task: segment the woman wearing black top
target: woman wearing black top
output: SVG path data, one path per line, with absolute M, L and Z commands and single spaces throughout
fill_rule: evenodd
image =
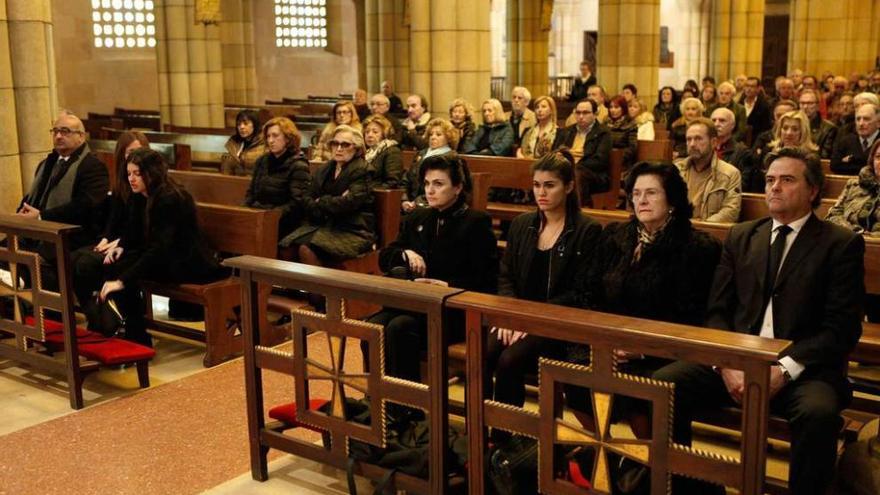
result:
M 379 253 L 379 263 L 384 272 L 402 271 L 418 282 L 489 293 L 495 293 L 497 285 L 497 250 L 490 217 L 487 213 L 470 209 L 466 202 L 467 192 L 470 188 L 470 177 L 465 164 L 456 154 L 451 153 L 427 158 L 422 162 L 421 171 L 428 207 L 417 209 L 405 217 L 397 239 Z M 385 326 L 385 368 L 387 374 L 410 380 L 420 381 L 419 359 L 421 351 L 427 347 L 425 315 L 387 308 L 372 317 L 370 321 Z M 457 321 L 452 324 L 454 334 L 449 340 L 460 340 L 464 334 L 464 321 Z
M 257 159 L 253 171 L 253 176 L 245 197 L 244 204 L 249 207 L 263 209 L 279 208 L 282 214 L 279 224 L 279 240 L 298 227 L 304 216 L 304 206 L 311 182 L 308 162 L 300 147 L 301 137 L 294 123 L 286 117 L 277 117 L 268 121 L 260 130 L 267 147 L 267 152 Z
M 536 211 L 519 215 L 511 224 L 499 279 L 499 295 L 562 305 L 579 306 L 579 293 L 576 289 L 577 282 L 585 277 L 601 231 L 599 224 L 581 212 L 575 183 L 574 160 L 566 150 L 547 155 L 532 166 L 533 190 L 538 206 Z M 492 375 L 494 375 L 494 400 L 520 407 L 524 404 L 524 375 L 535 370 L 539 356 L 553 354 L 553 342 L 548 339 L 532 336 L 514 329 L 494 328 L 489 333 L 484 381 L 488 398 L 492 398 Z
M 126 338 L 145 345 L 152 345 L 151 337 L 147 332 L 144 318 L 145 308 L 139 285 L 145 279 L 168 283 L 204 283 L 225 276 L 225 271 L 218 264 L 213 252 L 203 244 L 198 226 L 195 203 L 190 195 L 167 174 L 167 165 L 161 155 L 152 150 L 142 149 L 133 152 L 127 162 L 128 178 L 132 193 L 126 204 L 124 228 L 118 245 L 107 252 L 104 261 L 106 267 L 105 280 L 98 299 L 105 302 L 112 293 L 126 319 Z

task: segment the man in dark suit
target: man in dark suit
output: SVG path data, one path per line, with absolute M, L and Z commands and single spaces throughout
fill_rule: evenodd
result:
M 83 227 L 71 236 L 71 251 L 95 241 L 101 227 L 99 223 L 102 219 L 101 208 L 109 190 L 109 178 L 107 168 L 90 150 L 85 141 L 85 130 L 81 119 L 68 112 L 63 112 L 55 122 L 51 131 L 53 139 L 54 150 L 38 165 L 31 189 L 22 201 L 17 214 L 24 217 L 77 225 Z M 47 256 L 51 253 L 40 253 Z
M 751 135 L 754 143 L 758 136 L 772 128 L 773 120 L 772 110 L 764 96 L 761 94 L 759 77 L 749 77 L 744 84 L 742 97 L 739 103 L 745 108 L 747 117 L 746 123 L 752 130 Z
M 607 127 L 597 122 L 597 103 L 591 99 L 583 99 L 577 103 L 573 113 L 576 118 L 575 124 L 558 131 L 553 144 L 553 149 L 557 149 L 563 146 L 569 148 L 576 161 L 576 169 L 582 205 L 587 206 L 591 205 L 590 194 L 608 191 L 610 187 L 608 170 L 610 154 L 612 147 L 612 137 Z
M 845 375 L 847 357 L 860 338 L 864 287 L 864 240 L 853 232 L 818 219 L 812 211 L 818 204 L 823 179 L 818 155 L 799 149 L 785 148 L 768 154 L 769 167 L 766 176 L 766 198 L 771 217 L 735 225 L 727 238 L 709 297 L 706 326 L 715 328 L 793 341 L 770 372 L 771 412 L 789 419 L 792 435 L 789 487 L 792 494 L 824 494 L 833 478 L 836 450 L 836 438 L 840 425 L 839 413 L 852 397 Z M 691 443 L 690 421 L 696 408 L 740 403 L 744 393 L 744 372 L 733 369 L 713 369 L 707 366 L 678 362 L 659 370 L 654 378 L 675 383 L 675 421 L 673 435 L 677 442 Z
M 858 107 L 855 116 L 855 125 L 856 133 L 847 135 L 836 142 L 831 160 L 831 170 L 836 174 L 857 175 L 859 171 L 867 162 L 867 152 L 880 134 L 880 109 L 872 103 L 866 103 Z

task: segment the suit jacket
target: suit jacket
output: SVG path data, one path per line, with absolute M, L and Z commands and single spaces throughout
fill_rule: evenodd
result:
M 576 165 L 592 171 L 597 177 L 603 181 L 604 185 L 591 190 L 591 192 L 603 192 L 608 190 L 608 173 L 610 154 L 613 143 L 612 137 L 608 127 L 596 122 L 586 137 L 583 150 L 583 156 Z M 571 148 L 577 133 L 577 126 L 574 125 L 558 130 L 553 145 L 554 150 L 564 146 Z
M 756 101 L 751 113 L 747 117 L 746 123 L 752 130 L 753 141 L 762 133 L 771 129 L 773 125 L 773 114 L 772 109 L 765 98 L 759 95 L 756 99 Z M 744 98 L 740 102 L 744 109 Z
M 862 149 L 861 138 L 858 134 L 849 134 L 836 142 L 831 159 L 831 169 L 834 174 L 857 175 L 859 171 L 867 162 L 867 151 Z M 870 149 L 872 141 L 867 148 Z
M 861 334 L 862 307 L 864 295 L 864 239 L 851 231 L 821 220 L 811 215 L 794 241 L 780 269 L 773 291 L 773 317 L 775 337 L 794 341 L 785 354 L 806 367 L 800 379 L 807 377 L 827 381 L 843 395 L 848 389 L 845 377 L 847 355 L 855 346 Z M 763 321 L 763 296 L 770 246 L 772 219 L 766 218 L 734 225 L 727 237 L 719 266 L 716 270 L 709 298 L 706 326 L 758 335 Z

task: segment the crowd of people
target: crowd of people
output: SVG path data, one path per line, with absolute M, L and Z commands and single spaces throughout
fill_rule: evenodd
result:
M 455 99 L 444 116 L 431 115 L 426 97 L 415 93 L 401 100 L 387 81 L 370 99 L 361 91 L 357 102 L 339 101 L 309 156 L 323 163 L 312 175 L 297 126 L 284 116 L 261 123 L 255 112 L 240 112 L 221 167 L 224 172 L 251 175 L 244 206 L 281 209 L 279 257 L 321 266 L 362 255 L 374 248 L 376 230 L 371 189 L 378 187 L 403 187 L 403 220 L 398 237 L 378 254 L 384 272 L 410 280 L 674 323 L 683 323 L 793 340 L 784 358 L 771 368 L 771 409 L 790 420 L 793 438 L 790 488 L 795 493 L 823 493 L 834 467 L 838 413 L 850 400 L 842 365 L 857 342 L 863 318 L 863 235 L 880 235 L 880 149 L 877 89 L 861 77 L 853 81 L 797 74 L 777 79 L 773 98 L 766 97 L 757 78 L 744 76 L 715 85 L 713 78 L 688 82 L 681 91 L 664 86 L 651 112 L 632 83 L 609 99 L 586 63 L 572 90 L 573 110 L 570 116 L 557 115 L 557 100 L 514 87 L 510 113 L 491 97 L 480 104 L 480 124 L 469 101 Z M 52 125 L 54 150 L 38 167 L 34 183 L 17 212 L 20 216 L 82 225 L 71 244 L 74 292 L 91 328 L 111 335 L 100 305 L 113 298 L 127 315 L 126 338 L 150 345 L 140 284 L 146 279 L 164 282 L 203 282 L 227 276 L 214 252 L 201 240 L 193 197 L 167 174 L 168 166 L 140 132 L 123 132 L 116 147 L 114 178 L 90 151 L 82 121 L 66 111 Z M 471 184 L 466 154 L 531 158 L 535 209 L 514 219 L 507 232 L 507 246 L 499 263 L 491 216 L 468 206 Z M 618 365 L 631 374 L 656 377 L 676 383 L 675 441 L 690 442 L 690 416 L 700 407 L 740 402 L 743 392 L 742 372 L 655 359 L 618 349 Z M 590 349 L 534 337 L 516 328 L 490 328 L 484 374 L 488 398 L 519 407 L 525 402 L 524 378 L 544 355 L 587 364 Z M 387 307 L 369 319 L 385 327 L 386 372 L 403 379 L 420 380 L 418 351 L 427 347 L 425 316 Z M 602 228 L 580 208 L 590 204 L 590 195 L 618 187 L 609 180 L 609 153 L 615 148 L 623 150 L 626 170 L 623 191 L 630 220 Z M 737 223 L 743 191 L 763 191 L 771 217 L 733 225 L 725 245 L 693 228 L 691 219 Z M 824 221 L 814 214 L 824 184 L 820 158 L 830 158 L 832 171 L 854 175 Z M 674 142 L 674 162 L 636 162 L 637 141 L 654 138 L 655 129 L 665 129 Z M 629 421 L 638 436 L 651 434 L 646 412 L 636 404 L 619 402 L 615 416 Z M 584 391 L 567 390 L 569 405 L 582 413 L 590 411 Z M 707 493 L 692 481 L 678 480 L 675 493 Z M 406 172 L 401 165 L 401 149 L 417 150 L 415 161 Z M 463 321 L 454 321 L 453 335 L 463 336 Z

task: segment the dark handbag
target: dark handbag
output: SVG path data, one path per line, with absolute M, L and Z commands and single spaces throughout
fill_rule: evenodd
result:
M 386 274 L 387 277 L 399 279 L 404 280 L 415 280 L 410 265 L 408 257 L 405 250 L 401 252 L 404 262 L 403 266 L 395 266 L 389 269 L 389 270 Z
M 531 438 L 520 436 L 513 436 L 509 440 L 493 449 L 488 457 L 488 467 L 487 472 L 489 480 L 497 495 L 537 494 L 537 466 L 538 460 L 537 441 Z
M 126 319 L 120 310 L 117 303 L 112 296 L 103 301 L 96 300 L 97 322 L 98 326 L 97 330 L 106 337 L 122 337 L 125 333 Z

